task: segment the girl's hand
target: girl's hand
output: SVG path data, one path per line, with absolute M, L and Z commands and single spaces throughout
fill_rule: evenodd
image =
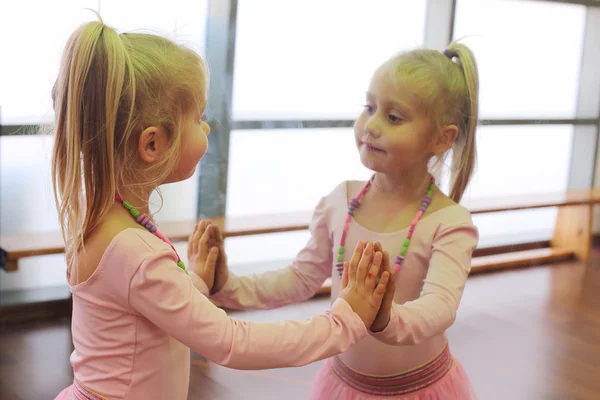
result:
M 373 244 L 369 243 L 365 246 L 362 242 L 359 242 L 356 247 L 350 263 L 344 263 L 344 269 L 342 279 L 342 289 L 339 296 L 348 302 L 352 308 L 360 317 L 369 330 L 380 308 L 389 281 L 390 275 L 388 271 L 383 271 L 378 284 L 377 281 L 381 271 L 380 267 L 381 265 L 383 256 L 381 252 L 374 252 Z
M 215 271 L 217 260 L 219 253 L 219 248 L 215 246 L 211 246 L 210 239 L 210 230 L 205 228 L 209 225 L 204 221 L 200 221 L 200 223 L 196 224 L 193 232 L 190 236 L 188 242 L 188 260 L 190 269 L 197 275 L 203 279 L 209 290 L 212 290 L 215 280 Z
M 389 322 L 391 314 L 391 309 L 395 295 L 395 275 L 390 264 L 389 254 L 387 251 L 383 251 L 383 255 L 381 268 L 389 273 L 391 277 L 382 301 L 381 307 L 371 327 L 371 332 L 379 332 L 384 330 L 387 326 Z M 374 251 L 382 252 L 382 248 L 380 243 L 376 242 L 374 246 Z
M 217 247 L 219 251 L 216 264 L 214 283 L 211 293 L 212 294 L 219 292 L 225 285 L 229 277 L 229 272 L 227 262 L 227 256 L 224 247 L 224 241 L 221 232 L 217 225 L 210 225 L 207 229 L 211 230 L 209 245 L 212 247 Z

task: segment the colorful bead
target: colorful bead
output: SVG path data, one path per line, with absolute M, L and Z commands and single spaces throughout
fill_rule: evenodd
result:
M 141 213 L 127 201 L 122 199 L 120 195 L 116 194 L 115 197 L 116 201 L 120 202 L 130 213 L 136 220 L 139 223 L 160 239 L 169 244 L 177 256 L 177 266 L 182 269 L 185 273 L 189 275 L 189 272 L 186 270 L 185 265 L 179 256 L 175 248 L 171 242 L 163 233 L 158 230 L 157 226 L 153 224 L 150 217 L 146 215 Z
M 407 236 L 404 241 L 399 254 L 396 258 L 396 262 L 394 266 L 394 272 L 398 272 L 400 269 L 406 254 L 416 226 L 419 221 L 432 201 L 432 197 L 435 186 L 435 179 L 432 175 L 430 178 L 430 183 L 426 195 L 422 198 L 419 210 L 411 223 Z M 344 225 L 340 242 L 340 247 L 338 250 L 338 263 L 336 267 L 341 277 L 343 271 L 343 250 L 349 226 L 349 223 L 354 214 L 354 212 L 360 205 L 360 200 L 369 188 L 374 180 L 375 176 L 374 174 L 370 179 L 354 198 L 351 199 Z

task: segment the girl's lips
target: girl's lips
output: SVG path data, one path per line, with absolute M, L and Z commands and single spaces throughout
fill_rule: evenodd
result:
M 377 152 L 382 152 L 383 150 L 376 147 L 370 144 L 366 143 L 363 142 L 368 151 Z

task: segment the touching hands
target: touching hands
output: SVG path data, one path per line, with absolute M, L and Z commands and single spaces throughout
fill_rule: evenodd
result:
M 188 248 L 188 257 L 190 265 L 194 272 L 203 279 L 212 294 L 221 290 L 229 278 L 229 271 L 227 265 L 227 257 L 224 248 L 224 241 L 221 233 L 217 225 L 213 225 L 211 220 L 201 220 L 195 226 L 194 231 L 189 239 Z
M 379 332 L 384 330 L 387 326 L 389 322 L 391 314 L 391 309 L 395 294 L 395 275 L 392 270 L 390 263 L 389 253 L 387 251 L 383 251 L 380 242 L 374 242 L 374 251 L 383 253 L 381 268 L 383 271 L 387 271 L 390 275 L 390 279 L 388 284 L 378 313 L 370 329 L 373 332 Z
M 390 278 L 390 272 L 382 269 L 383 254 L 379 251 L 375 251 L 373 243 L 365 243 L 359 242 L 349 263 L 344 263 L 344 268 L 342 279 L 341 289 L 339 296 L 348 302 L 356 314 L 358 314 L 368 329 L 371 327 L 380 309 Z

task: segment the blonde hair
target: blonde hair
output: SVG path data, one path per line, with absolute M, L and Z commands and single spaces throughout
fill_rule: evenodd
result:
M 447 47 L 445 53 L 427 49 L 418 49 L 402 53 L 388 60 L 382 67 L 390 67 L 395 79 L 413 87 L 419 108 L 428 115 L 434 133 L 440 134 L 443 126 L 453 124 L 458 127 L 458 135 L 452 146 L 451 185 L 450 197 L 458 203 L 461 199 L 473 173 L 476 159 L 476 140 L 475 133 L 478 122 L 478 102 L 479 84 L 477 64 L 472 51 L 465 45 L 454 42 Z M 437 161 L 442 163 L 447 153 L 440 156 Z
M 85 238 L 98 224 L 114 202 L 115 194 L 126 188 L 136 193 L 155 188 L 169 176 L 179 161 L 183 115 L 203 108 L 206 101 L 207 75 L 205 63 L 196 53 L 160 36 L 145 34 L 119 34 L 101 21 L 87 23 L 78 28 L 69 38 L 63 53 L 59 74 L 52 92 L 55 114 L 55 140 L 52 164 L 53 185 L 62 232 L 66 244 L 68 264 L 72 265 Z M 138 141 L 141 131 L 150 126 L 160 126 L 168 135 L 170 147 L 160 161 L 150 166 L 139 163 L 137 156 Z

